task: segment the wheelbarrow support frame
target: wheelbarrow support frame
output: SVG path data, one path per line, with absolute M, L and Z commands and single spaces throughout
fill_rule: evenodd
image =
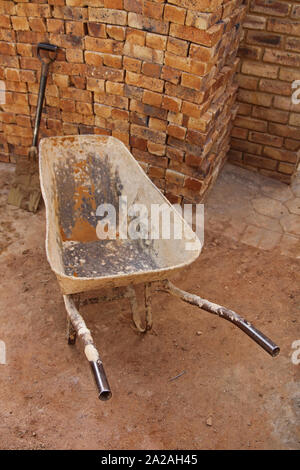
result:
M 112 395 L 108 381 L 98 352 L 94 344 L 91 334 L 79 312 L 80 305 L 95 304 L 101 302 L 117 300 L 123 298 L 127 298 L 130 303 L 132 314 L 132 320 L 138 333 L 145 333 L 152 328 L 151 297 L 151 293 L 159 291 L 165 292 L 177 297 L 186 302 L 208 312 L 218 316 L 232 323 L 239 328 L 260 346 L 269 354 L 273 357 L 279 355 L 280 349 L 276 344 L 257 329 L 249 322 L 233 311 L 195 295 L 178 288 L 168 280 L 156 281 L 144 284 L 144 306 L 145 318 L 142 322 L 138 308 L 136 295 L 134 286 L 130 285 L 126 287 L 124 293 L 118 288 L 114 288 L 112 292 L 108 295 L 104 295 L 86 299 L 81 302 L 79 294 L 67 295 L 63 295 L 68 317 L 68 344 L 75 344 L 77 335 L 82 340 L 86 357 L 90 364 L 98 391 L 99 399 L 104 401 L 110 399 Z

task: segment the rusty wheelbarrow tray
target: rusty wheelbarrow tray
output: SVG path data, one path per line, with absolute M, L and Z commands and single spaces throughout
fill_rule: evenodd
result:
M 101 400 L 107 400 L 112 396 L 101 360 L 89 330 L 79 312 L 80 305 L 90 302 L 113 300 L 123 296 L 129 299 L 136 328 L 144 333 L 152 327 L 151 292 L 160 290 L 176 296 L 187 302 L 232 322 L 273 356 L 279 354 L 279 347 L 235 312 L 177 288 L 167 279 L 197 259 L 201 251 L 201 243 L 194 232 L 146 175 L 124 144 L 112 137 L 89 135 L 45 138 L 40 142 L 40 178 L 42 192 L 46 207 L 46 247 L 47 259 L 58 280 L 64 299 L 68 321 L 68 343 L 74 345 L 77 335 L 82 339 L 86 356 L 91 366 Z M 170 215 L 170 235 L 168 240 L 161 236 L 152 239 L 140 238 L 134 239 L 126 237 L 129 224 L 134 220 L 134 215 L 123 217 L 125 203 L 127 208 L 135 204 L 145 207 L 150 218 L 152 204 L 168 208 Z M 103 224 L 108 213 L 97 209 L 109 203 L 116 209 L 117 228 L 112 239 L 99 238 L 99 226 L 103 235 L 107 229 Z M 145 320 L 140 320 L 135 292 L 135 284 L 143 284 Z M 176 237 L 174 227 L 183 226 L 182 237 Z M 147 227 L 152 229 L 155 222 L 149 218 Z M 94 294 L 102 289 L 101 296 Z

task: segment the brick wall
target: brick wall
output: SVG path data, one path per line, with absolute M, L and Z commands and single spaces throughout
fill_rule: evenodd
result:
M 300 79 L 300 3 L 295 1 L 249 0 L 248 9 L 244 24 L 244 34 L 239 53 L 241 60 L 238 78 L 239 87 L 238 100 L 240 104 L 232 135 L 230 159 L 238 164 L 257 171 L 285 182 L 290 183 L 296 171 L 299 160 L 300 136 L 300 104 L 292 104 L 292 93 L 296 91 L 292 86 L 292 82 Z
M 58 45 L 60 49 L 57 61 L 52 65 L 48 83 L 40 136 L 86 133 L 114 135 L 125 143 L 155 183 L 172 202 L 200 201 L 216 177 L 229 149 L 231 124 L 235 112 L 234 103 L 237 88 L 233 81 L 238 62 L 236 56 L 241 34 L 241 24 L 245 11 L 242 0 L 92 0 L 4 1 L 0 0 L 0 78 L 6 82 L 6 104 L 0 107 L 0 161 L 14 161 L 26 154 L 31 143 L 32 129 L 37 99 L 40 63 L 36 56 L 36 43 L 44 41 Z

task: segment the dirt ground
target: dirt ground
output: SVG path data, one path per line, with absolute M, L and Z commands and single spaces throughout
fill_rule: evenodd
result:
M 300 367 L 291 362 L 292 343 L 300 338 L 299 317 L 299 263 L 274 251 L 265 252 L 211 233 L 207 227 L 204 250 L 197 262 L 176 277 L 178 286 L 236 310 L 280 345 L 281 355 L 272 359 L 245 335 L 231 324 L 162 293 L 153 298 L 154 330 L 143 336 L 133 332 L 127 300 L 84 307 L 84 316 L 101 354 L 113 393 L 113 398 L 107 403 L 98 400 L 90 370 L 79 344 L 68 346 L 65 335 L 66 317 L 63 302 L 56 279 L 47 262 L 44 249 L 45 213 L 43 207 L 36 216 L 5 205 L 13 168 L 3 164 L 0 169 L 0 213 L 1 227 L 0 240 L 2 251 L 0 258 L 1 285 L 0 290 L 0 339 L 6 343 L 7 363 L 0 366 L 0 448 L 9 449 L 300 449 Z M 174 381 L 169 379 L 186 372 Z

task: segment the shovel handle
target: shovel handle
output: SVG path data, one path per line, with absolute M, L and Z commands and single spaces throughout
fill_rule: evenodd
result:
M 37 147 L 39 129 L 42 111 L 47 80 L 49 65 L 55 60 L 57 56 L 58 46 L 46 43 L 39 43 L 37 47 L 37 53 L 38 57 L 42 63 L 42 67 L 38 98 L 34 129 L 33 136 L 32 147 Z M 40 50 L 45 50 L 49 52 L 47 58 L 42 57 L 40 54 Z M 50 56 L 50 53 L 54 53 L 54 55 Z
M 47 43 L 39 43 L 37 47 L 37 54 L 39 59 L 43 62 L 44 60 L 45 59 L 41 56 L 40 51 L 43 50 L 54 53 L 55 54 L 51 56 L 49 53 L 47 57 L 49 62 L 53 62 L 56 59 L 58 50 L 58 46 Z

